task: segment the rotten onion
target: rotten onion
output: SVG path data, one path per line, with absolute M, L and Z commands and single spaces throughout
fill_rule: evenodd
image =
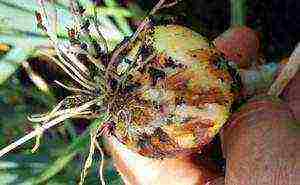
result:
M 114 106 L 118 116 L 114 121 L 115 127 L 113 134 L 124 144 L 129 148 L 145 156 L 161 158 L 178 154 L 200 151 L 203 146 L 209 143 L 229 117 L 232 104 L 235 100 L 239 86 L 239 79 L 235 71 L 215 48 L 201 35 L 185 27 L 174 25 L 168 25 L 166 26 L 155 26 L 142 33 L 140 37 L 134 44 L 139 46 L 141 52 L 138 55 L 135 69 L 131 71 L 125 91 L 120 90 L 117 95 L 119 106 Z M 130 87 L 135 90 L 129 91 Z

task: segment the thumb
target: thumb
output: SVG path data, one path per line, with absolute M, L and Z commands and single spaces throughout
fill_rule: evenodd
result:
M 216 183 L 212 183 L 221 175 L 210 170 L 204 166 L 199 165 L 195 163 L 192 156 L 179 156 L 175 158 L 170 158 L 158 159 L 145 157 L 132 151 L 128 149 L 114 137 L 112 136 L 106 138 L 106 146 L 110 152 L 113 159 L 116 167 L 124 181 L 126 185 L 164 185 L 168 184 L 177 185 L 199 185 L 214 184 L 219 185 L 224 184 L 223 178 L 217 179 Z

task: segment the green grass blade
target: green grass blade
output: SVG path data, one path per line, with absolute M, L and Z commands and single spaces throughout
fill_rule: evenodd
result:
M 60 155 L 60 157 L 43 172 L 38 177 L 34 177 L 30 179 L 29 179 L 23 184 L 39 184 L 45 182 L 58 173 L 72 160 L 74 156 L 80 152 L 84 151 L 87 147 L 89 143 L 90 139 L 89 135 L 90 131 L 95 129 L 101 125 L 107 119 L 107 115 L 105 114 L 98 119 L 94 121 L 93 122 L 87 131 L 85 131 L 82 135 L 75 139 L 73 143 Z

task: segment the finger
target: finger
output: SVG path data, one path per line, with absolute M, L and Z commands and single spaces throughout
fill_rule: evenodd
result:
M 196 165 L 191 156 L 182 156 L 174 158 L 157 159 L 144 157 L 128 149 L 123 145 L 115 138 L 111 136 L 112 137 L 106 138 L 107 143 L 107 147 L 108 147 L 117 169 L 121 175 L 126 185 L 164 185 L 168 184 L 177 185 L 198 185 L 213 184 L 216 179 L 215 184 L 221 184 L 225 181 L 216 178 L 220 175 L 213 172 L 203 166 Z

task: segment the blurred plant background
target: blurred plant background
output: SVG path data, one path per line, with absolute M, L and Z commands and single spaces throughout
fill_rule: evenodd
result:
M 0 144 L 1 148 L 34 129 L 35 125 L 26 120 L 28 115 L 47 111 L 57 102 L 69 92 L 56 85 L 53 81 L 58 80 L 68 82 L 68 78 L 50 59 L 40 53 L 45 53 L 52 57 L 53 51 L 46 36 L 36 27 L 35 13 L 39 8 L 35 0 L 0 0 Z M 11 184 L 74 184 L 78 181 L 83 163 L 88 152 L 89 138 L 85 131 L 89 124 L 88 120 L 79 119 L 66 121 L 55 129 L 51 129 L 44 134 L 40 148 L 36 153 L 32 154 L 31 151 L 34 141 L 29 142 L 15 150 L 5 157 L 0 159 L 0 185 Z M 297 0 L 282 1 L 276 0 L 269 1 L 246 1 L 245 24 L 259 32 L 262 41 L 261 50 L 267 60 L 277 62 L 282 58 L 289 55 L 295 45 L 300 39 L 300 18 L 299 14 L 300 4 Z M 154 19 L 158 23 L 175 23 L 187 26 L 211 39 L 216 37 L 230 26 L 230 1 L 186 0 L 169 9 L 163 11 Z M 125 37 L 130 36 L 146 13 L 152 8 L 156 1 L 146 0 L 82 0 L 83 5 L 89 10 L 96 3 L 98 16 L 102 26 L 102 30 L 111 51 Z M 72 20 L 68 7 L 68 0 L 53 0 L 58 11 L 59 27 L 59 37 L 62 41 L 67 39 L 67 27 L 71 24 Z M 104 174 L 107 184 L 118 185 L 123 183 L 113 166 L 113 162 L 107 154 L 105 162 Z M 98 171 L 99 159 L 95 161 L 85 184 L 99 184 Z M 220 152 L 216 152 L 216 162 L 220 161 Z

